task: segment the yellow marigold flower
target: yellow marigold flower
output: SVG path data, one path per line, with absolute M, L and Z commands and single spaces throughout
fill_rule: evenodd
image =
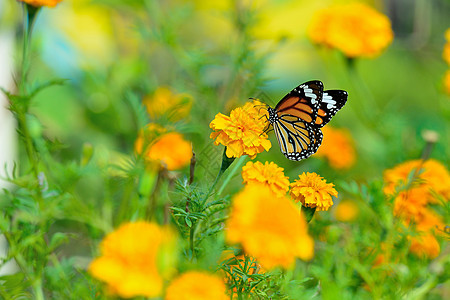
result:
M 409 251 L 419 257 L 426 257 L 432 259 L 438 256 L 440 252 L 440 246 L 437 240 L 432 234 L 428 233 L 424 233 L 418 236 L 410 237 L 411 244 Z
M 335 212 L 335 216 L 338 221 L 345 222 L 349 222 L 354 221 L 357 217 L 359 213 L 359 209 L 357 205 L 354 201 L 350 200 L 345 200 L 340 202 L 339 202 L 336 208 Z
M 450 66 L 450 28 L 446 30 L 445 35 L 446 41 L 447 41 L 445 45 L 444 46 L 443 54 L 443 58 Z
M 383 175 L 385 183 L 386 184 L 383 190 L 387 195 L 393 195 L 397 188 L 407 185 L 412 172 L 415 172 L 419 167 L 420 169 L 417 175 L 417 183 L 413 186 L 420 186 L 428 189 L 430 192 L 427 198 L 430 202 L 435 202 L 435 198 L 431 192 L 431 191 L 440 195 L 445 199 L 449 199 L 450 195 L 450 175 L 445 166 L 438 161 L 433 159 L 429 159 L 424 162 L 421 160 L 413 160 L 402 163 L 391 169 L 386 170 Z
M 444 76 L 444 90 L 449 96 L 450 94 L 450 70 L 447 70 Z
M 156 224 L 142 221 L 133 223 L 127 223 L 121 226 L 116 230 L 108 234 L 101 243 L 100 248 L 101 256 L 93 260 L 89 267 L 89 272 L 96 278 L 106 283 L 110 292 L 124 298 L 128 298 L 137 296 L 156 297 L 161 295 L 163 286 L 163 278 L 168 276 L 173 271 L 173 265 L 175 264 L 176 236 L 170 227 L 161 227 Z
M 55 7 L 58 3 L 62 1 L 63 0 L 20 0 L 18 1 L 24 2 L 30 5 L 38 7 L 42 6 Z
M 317 211 L 326 211 L 333 205 L 332 196 L 337 197 L 338 193 L 334 188 L 334 184 L 326 182 L 322 177 L 315 173 L 308 173 L 299 175 L 299 179 L 296 179 L 291 185 L 290 194 L 294 201 L 301 202 L 303 206 L 308 207 L 314 208 L 315 207 Z
M 248 162 L 242 169 L 242 175 L 244 183 L 261 183 L 269 187 L 277 196 L 281 196 L 286 195 L 286 193 L 289 189 L 289 181 L 288 177 L 284 176 L 283 168 L 279 167 L 273 162 L 266 162 L 263 164 L 260 162 Z
M 163 116 L 167 117 L 170 121 L 177 121 L 187 116 L 188 115 L 192 105 L 192 98 L 187 94 L 174 94 L 169 88 L 165 87 L 159 87 L 152 96 L 148 96 L 144 97 L 143 102 L 147 109 L 147 111 L 152 119 L 153 120 Z
M 360 3 L 350 3 L 352 4 L 336 5 L 319 11 L 314 15 L 312 20 L 308 29 L 308 34 L 313 43 L 322 44 L 331 48 L 335 48 L 341 51 L 348 57 L 371 57 L 379 55 L 393 40 L 393 33 L 389 18 L 383 14 L 378 12 L 366 4 Z
M 165 300 L 212 300 L 210 299 L 219 300 L 226 300 L 230 298 L 226 294 L 226 288 L 224 282 L 218 277 L 205 272 L 194 271 L 190 271 L 183 274 L 171 282 L 167 289 Z
M 321 129 L 324 135 L 323 142 L 316 154 L 316 156 L 323 157 L 327 158 L 331 166 L 336 169 L 344 169 L 349 168 L 354 165 L 356 158 L 355 151 L 350 133 L 345 129 L 335 129 L 328 126 Z
M 156 125 L 151 125 L 142 131 L 135 143 L 135 149 L 137 153 L 144 153 L 145 159 L 149 162 L 157 162 L 164 165 L 169 170 L 174 170 L 182 168 L 189 163 L 192 156 L 192 150 L 191 143 L 185 140 L 180 133 L 174 132 L 165 133 L 166 130 Z
M 243 107 L 239 107 L 231 111 L 230 116 L 227 116 L 220 113 L 216 115 L 214 119 L 210 124 L 210 128 L 214 130 L 209 137 L 215 139 L 214 144 L 217 145 L 221 144 L 227 147 L 226 154 L 228 158 L 239 157 L 243 155 L 249 155 L 253 160 L 259 152 L 271 149 L 271 143 L 268 139 L 267 135 L 264 131 L 267 123 L 266 119 L 261 117 L 264 115 L 256 106 L 262 104 L 258 100 L 251 102 L 247 102 Z
M 293 267 L 296 257 L 306 260 L 313 258 L 313 248 L 314 242 L 307 232 L 307 225 L 303 216 L 294 203 L 285 197 L 277 197 L 270 188 L 261 184 L 253 183 L 245 186 L 243 190 L 234 197 L 231 210 L 230 216 L 226 223 L 226 240 L 230 243 L 240 243 L 246 253 L 256 258 L 264 268 L 269 269 L 279 266 L 286 268 Z

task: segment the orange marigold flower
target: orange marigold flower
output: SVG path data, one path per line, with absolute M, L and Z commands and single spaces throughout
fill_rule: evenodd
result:
M 303 216 L 294 203 L 285 197 L 277 197 L 270 188 L 261 184 L 253 183 L 245 186 L 243 190 L 234 197 L 231 210 L 230 216 L 226 224 L 226 240 L 230 243 L 240 243 L 246 253 L 256 258 L 264 268 L 269 269 L 279 266 L 286 268 L 293 267 L 296 257 L 306 260 L 313 258 L 313 248 L 314 242 L 307 232 L 307 225 Z
M 242 168 L 242 175 L 244 183 L 261 183 L 269 187 L 277 196 L 284 196 L 289 189 L 289 181 L 288 177 L 284 176 L 283 168 L 279 167 L 273 162 L 266 162 L 263 164 L 260 162 L 256 162 L 254 163 L 250 161 Z
M 366 4 L 360 3 L 350 3 L 352 4 L 337 5 L 319 11 L 314 15 L 312 20 L 308 29 L 308 34 L 313 43 L 322 44 L 331 48 L 335 48 L 341 51 L 348 57 L 371 57 L 379 55 L 393 40 L 393 33 L 389 18 L 383 14 L 378 12 Z
M 174 132 L 164 135 L 155 142 L 149 149 L 147 153 L 147 157 L 151 160 L 158 160 L 165 164 L 168 170 L 175 170 L 180 168 L 188 164 L 192 156 L 192 150 L 191 143 L 185 140 L 181 134 Z
M 413 160 L 402 163 L 391 169 L 386 170 L 383 175 L 385 183 L 386 184 L 383 190 L 387 195 L 393 195 L 397 189 L 408 184 L 411 175 L 419 168 L 421 169 L 417 172 L 414 187 L 420 186 L 429 190 L 430 192 L 427 197 L 428 201 L 435 202 L 436 198 L 432 192 L 439 194 L 445 199 L 449 199 L 450 195 L 450 175 L 445 166 L 438 161 L 433 159 L 429 159 L 424 162 L 423 160 Z
M 419 187 L 415 188 L 411 188 L 405 191 L 401 191 L 394 200 L 394 207 L 393 212 L 394 216 L 400 217 L 408 223 L 411 222 L 417 223 L 422 217 L 422 213 L 426 208 L 428 195 L 428 191 L 426 189 Z
M 334 184 L 326 182 L 322 177 L 315 173 L 308 173 L 299 175 L 299 179 L 296 179 L 291 185 L 290 194 L 294 201 L 301 202 L 303 206 L 308 207 L 314 208 L 315 207 L 317 211 L 326 211 L 333 205 L 332 196 L 337 197 L 338 193 L 334 188 Z
M 450 28 L 448 28 L 445 33 L 445 38 L 447 42 L 446 43 L 444 46 L 443 54 L 443 58 L 450 66 Z
M 252 102 L 247 102 L 243 107 L 239 107 L 231 111 L 230 116 L 227 116 L 220 113 L 216 115 L 214 119 L 210 124 L 210 128 L 215 131 L 211 133 L 210 138 L 215 139 L 214 144 L 217 145 L 221 144 L 227 147 L 226 154 L 228 158 L 239 157 L 243 155 L 249 155 L 253 160 L 259 152 L 271 149 L 271 143 L 268 139 L 267 135 L 264 131 L 267 123 L 266 119 L 261 117 L 265 114 L 255 107 L 262 104 L 258 101 Z
M 354 221 L 357 217 L 359 213 L 359 209 L 357 205 L 354 201 L 350 200 L 345 200 L 340 202 L 339 202 L 334 213 L 337 220 L 343 222 L 349 222 Z
M 331 127 L 327 126 L 322 129 L 324 135 L 323 142 L 316 154 L 316 156 L 323 157 L 327 158 L 331 166 L 336 169 L 342 169 L 349 168 L 354 165 L 356 158 L 355 151 L 352 140 L 351 136 L 348 130 L 344 129 L 335 129 Z
M 62 1 L 63 0 L 20 0 L 18 1 L 24 2 L 30 5 L 38 7 L 42 6 L 55 7 L 58 3 Z
M 432 259 L 438 256 L 440 252 L 440 246 L 436 238 L 432 234 L 428 233 L 423 233 L 418 236 L 410 237 L 411 244 L 409 251 L 419 257 L 426 257 Z
M 189 163 L 192 156 L 192 150 L 191 143 L 185 140 L 180 133 L 174 132 L 165 133 L 166 130 L 158 126 L 154 126 L 152 125 L 143 130 L 136 141 L 135 146 L 136 152 L 140 154 L 144 152 L 145 159 L 149 162 L 157 162 L 164 165 L 169 170 L 174 170 L 182 168 Z
M 165 300 L 208 300 L 212 299 L 219 300 L 226 300 L 230 298 L 226 294 L 226 288 L 224 282 L 219 277 L 205 272 L 195 271 L 190 271 L 183 274 L 171 282 L 167 289 Z
M 169 88 L 165 87 L 159 87 L 152 96 L 148 96 L 144 97 L 143 102 L 147 109 L 147 111 L 152 119 L 153 120 L 158 118 L 164 116 L 169 120 L 173 121 L 177 121 L 187 116 L 192 106 L 192 98 L 187 94 L 174 94 Z
M 128 298 L 137 296 L 156 297 L 161 295 L 163 286 L 163 278 L 167 276 L 174 271 L 173 267 L 176 257 L 176 236 L 174 232 L 171 228 L 158 226 L 157 224 L 141 221 L 133 223 L 127 223 L 121 226 L 116 230 L 108 234 L 103 240 L 100 245 L 101 256 L 93 260 L 89 267 L 89 272 L 96 278 L 106 283 L 110 292 L 124 298 Z
M 416 227 L 418 231 L 425 231 L 429 232 L 433 231 L 437 233 L 441 233 L 445 231 L 444 230 L 445 225 L 440 216 L 433 211 L 435 210 L 430 209 L 426 209 L 421 213 L 421 217 L 417 222 L 417 223 Z

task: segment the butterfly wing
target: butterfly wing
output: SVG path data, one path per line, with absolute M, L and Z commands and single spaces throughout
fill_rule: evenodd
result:
M 323 85 L 321 81 L 309 81 L 298 86 L 291 91 L 276 105 L 275 110 L 280 118 L 285 115 L 290 115 L 295 116 L 307 123 L 314 123 L 317 117 L 318 110 L 322 101 Z
M 317 128 L 321 128 L 328 123 L 331 119 L 345 104 L 347 102 L 348 94 L 346 91 L 340 90 L 327 90 L 323 92 L 322 99 L 320 106 L 318 110 L 317 117 L 315 120 L 315 125 Z
M 301 120 L 296 117 L 289 115 L 284 115 L 272 124 L 282 153 L 289 159 L 297 161 L 307 158 L 316 152 L 322 141 L 323 136 L 320 130 Z
M 331 90 L 323 91 L 323 85 L 321 81 L 309 81 L 298 86 L 288 93 L 277 105 L 274 109 L 270 109 L 269 114 L 269 120 L 272 125 L 279 143 L 281 151 L 288 159 L 297 161 L 308 158 L 317 151 L 322 142 L 323 136 L 320 128 L 327 124 L 336 113 L 339 110 L 345 105 L 348 96 L 347 92 L 340 90 Z

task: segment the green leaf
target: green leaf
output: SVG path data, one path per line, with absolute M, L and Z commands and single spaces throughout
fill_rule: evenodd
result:
M 52 86 L 59 85 L 64 85 L 66 81 L 69 81 L 66 79 L 53 79 L 55 80 L 51 80 L 41 83 L 37 84 L 32 90 L 29 96 L 30 99 L 37 95 L 38 93 L 47 88 Z
M 186 216 L 185 219 L 185 223 L 186 221 L 187 226 L 191 228 L 192 226 L 192 222 L 189 217 Z
M 302 211 L 304 212 L 307 223 L 309 223 L 312 219 L 316 210 L 316 207 L 313 208 L 309 207 L 302 206 Z
M 49 244 L 51 251 L 52 251 L 61 245 L 69 241 L 67 234 L 59 232 L 58 232 L 54 234 L 53 235 L 51 239 L 50 244 L 50 246 Z
M 182 214 L 186 214 L 186 211 L 183 209 L 176 207 L 172 206 L 171 209 L 174 211 L 180 212 Z

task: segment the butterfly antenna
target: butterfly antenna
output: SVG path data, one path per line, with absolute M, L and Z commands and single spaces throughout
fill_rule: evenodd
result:
M 273 131 L 273 126 L 272 128 L 271 124 L 267 124 L 269 125 L 264 129 L 263 133 L 260 134 L 262 135 L 264 133 L 268 134 L 269 132 Z
M 264 102 L 269 103 L 273 106 L 277 103 L 274 103 L 273 99 L 264 91 L 263 90 L 259 90 L 257 97 L 264 100 Z M 271 105 L 265 104 L 269 106 Z

